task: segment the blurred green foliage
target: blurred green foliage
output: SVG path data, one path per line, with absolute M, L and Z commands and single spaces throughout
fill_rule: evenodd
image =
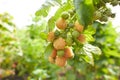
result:
M 68 61 L 68 65 L 62 68 L 59 67 L 48 62 L 48 57 L 51 52 L 51 45 L 46 41 L 47 35 L 48 32 L 54 29 L 55 25 L 55 21 L 59 18 L 61 13 L 66 10 L 73 9 L 73 1 L 71 0 L 61 1 L 63 0 L 48 0 L 42 7 L 42 8 L 35 13 L 36 15 L 33 19 L 34 24 L 31 24 L 24 29 L 20 30 L 18 30 L 12 21 L 12 18 L 8 13 L 0 14 L 0 73 L 0 78 L 2 78 L 11 75 L 15 75 L 25 77 L 23 76 L 27 75 L 27 80 L 119 80 L 120 78 L 120 45 L 118 34 L 113 27 L 111 22 L 106 23 L 102 23 L 99 21 L 94 21 L 91 25 L 91 21 L 93 13 L 88 13 L 89 6 L 92 6 L 90 10 L 94 11 L 92 1 L 94 1 L 95 0 L 90 0 L 90 2 L 87 2 L 89 0 L 86 0 L 86 1 L 83 6 L 89 5 L 85 8 L 85 12 L 83 7 L 80 11 L 77 2 L 75 2 L 76 6 L 78 9 L 77 14 L 82 13 L 78 16 L 80 23 L 82 19 L 83 21 L 81 22 L 87 26 L 85 31 L 84 32 L 88 38 L 87 40 L 88 40 L 90 44 L 84 45 L 84 48 L 88 51 L 85 56 L 77 46 L 74 50 L 75 54 L 74 58 Z M 54 16 L 52 16 L 48 19 L 46 19 L 49 13 L 50 8 L 54 7 L 52 6 L 59 6 Z M 101 49 L 102 53 L 100 56 L 96 55 L 99 51 L 98 47 Z M 82 16 L 86 14 L 86 17 Z M 85 18 L 89 16 L 89 19 Z M 80 0 L 75 0 L 78 1 Z

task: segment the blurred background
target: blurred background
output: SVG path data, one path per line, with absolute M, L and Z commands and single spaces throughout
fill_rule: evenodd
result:
M 120 80 L 120 19 L 120 13 L 120 6 L 118 5 L 114 7 L 108 4 L 106 5 L 111 8 L 113 13 L 117 13 L 115 18 L 110 18 L 107 23 L 108 24 L 103 24 L 96 22 L 93 25 L 97 33 L 92 36 L 95 38 L 95 41 L 90 44 L 96 45 L 100 48 L 102 52 L 102 56 L 95 56 L 94 59 L 94 63 L 95 65 L 93 66 L 85 62 L 80 60 L 80 56 L 75 56 L 75 58 L 68 61 L 69 64 L 65 67 L 61 68 L 48 62 L 49 48 L 45 49 L 48 44 L 46 41 L 46 34 L 44 34 L 47 25 L 47 21 L 60 7 L 62 3 L 58 3 L 59 0 L 6 0 L 0 0 L 0 80 Z M 41 16 L 37 16 L 42 14 L 38 13 L 41 8 L 42 8 L 43 4 L 49 4 L 46 2 L 51 2 L 52 7 L 45 17 Z M 67 4 L 68 4 L 66 0 L 62 0 Z
M 10 0 L 12 1 L 4 0 L 0 0 L 0 8 L 1 6 L 0 11 L 1 13 L 6 12 L 7 12 L 13 16 L 14 17 L 13 21 L 14 21 L 18 28 L 21 28 L 31 23 L 32 20 L 31 19 L 32 16 L 34 16 L 34 14 L 41 6 L 46 0 L 33 0 L 35 1 L 31 0 Z M 112 18 L 113 25 L 118 26 L 119 26 L 120 20 L 119 22 L 120 16 L 119 12 L 120 13 L 119 7 L 120 8 L 119 6 L 117 6 L 113 7 L 109 5 L 110 8 L 112 8 L 112 12 L 116 13 L 116 16 L 113 20 Z M 54 11 L 53 9 L 52 11 Z

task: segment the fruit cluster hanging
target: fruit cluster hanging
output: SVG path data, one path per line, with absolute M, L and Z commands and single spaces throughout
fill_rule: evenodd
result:
M 62 67 L 66 65 L 67 64 L 67 60 L 72 58 L 74 57 L 73 48 L 72 46 L 76 44 L 78 44 L 79 41 L 80 44 L 84 44 L 86 41 L 85 34 L 84 36 L 83 31 L 84 27 L 80 24 L 76 18 L 77 17 L 73 14 L 75 13 L 74 10 L 69 10 L 68 12 L 64 12 L 62 13 L 60 18 L 56 21 L 56 25 L 55 30 L 48 33 L 47 41 L 52 43 L 53 47 L 54 47 L 52 51 L 52 53 L 50 53 L 49 60 L 49 62 L 54 63 L 59 66 Z

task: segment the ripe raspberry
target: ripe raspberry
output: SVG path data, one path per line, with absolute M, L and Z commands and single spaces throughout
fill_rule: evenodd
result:
M 71 48 L 70 47 L 66 47 L 68 48 L 65 48 L 64 52 L 65 51 L 64 57 L 68 59 L 69 58 L 73 58 L 74 56 L 74 54 Z
M 52 57 L 50 55 L 48 59 L 50 63 L 55 63 L 55 59 Z
M 80 34 L 78 38 L 78 39 L 81 43 L 85 43 L 86 42 L 86 38 L 84 34 Z
M 47 41 L 53 42 L 53 41 L 55 38 L 54 32 L 49 32 L 48 34 Z
M 67 63 L 67 61 L 65 57 L 58 57 L 57 55 L 55 62 L 55 64 L 59 66 L 60 67 L 64 67 Z
M 63 30 L 67 27 L 67 23 L 65 19 L 61 18 L 59 18 L 56 22 L 57 29 L 58 28 Z
M 84 28 L 81 24 L 80 25 L 78 21 L 76 21 L 74 25 L 76 30 L 80 32 L 82 32 Z
M 56 39 L 53 44 L 54 48 L 58 50 L 63 49 L 65 48 L 66 44 L 66 43 L 64 39 L 60 37 L 61 38 Z
M 55 58 L 57 54 L 57 50 L 55 49 L 54 48 L 50 56 L 53 58 Z

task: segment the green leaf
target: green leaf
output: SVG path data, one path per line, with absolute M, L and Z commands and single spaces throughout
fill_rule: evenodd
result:
M 43 32 L 41 32 L 40 35 L 41 38 L 45 40 L 47 39 L 47 34 Z
M 90 44 L 85 44 L 83 47 L 83 51 L 82 49 L 81 54 L 85 55 L 82 57 L 84 60 L 92 65 L 94 65 L 94 61 L 93 56 L 92 54 L 99 55 L 101 54 L 101 50 L 97 47 Z
M 37 11 L 36 11 L 35 15 L 37 16 L 41 16 L 46 17 L 47 16 L 50 9 L 50 5 L 45 6 L 47 5 L 43 5 L 42 8 Z
M 92 35 L 88 34 L 85 34 L 87 42 L 88 41 L 93 41 L 91 42 L 95 41 L 95 40 Z
M 53 48 L 53 44 L 51 43 L 50 42 L 46 48 L 44 53 L 46 54 L 44 55 L 50 55 L 48 54 L 52 53 Z
M 6 27 L 1 24 L 0 25 L 0 30 L 7 31 L 9 31 Z
M 84 56 L 81 57 L 88 63 L 92 65 L 94 65 L 94 61 L 93 56 L 90 52 L 87 52 L 83 47 L 83 51 L 81 52 Z
M 92 35 L 95 34 L 96 31 L 94 27 L 93 29 L 93 26 L 90 25 L 86 28 L 88 29 L 85 29 L 84 33 L 86 37 L 86 40 L 89 41 L 95 41 L 95 40 Z
M 117 58 L 120 58 L 120 53 L 117 52 L 119 51 L 115 50 L 105 49 L 104 51 L 107 57 L 108 56 L 113 56 Z
M 86 27 L 90 24 L 92 23 L 94 10 L 93 1 L 94 0 L 74 0 L 74 4 L 78 18 L 79 22 L 84 26 Z
M 35 22 L 38 22 L 41 18 L 41 16 L 35 16 L 35 18 L 31 19 Z
M 61 5 L 62 4 L 62 0 L 51 0 L 54 1 L 60 4 Z
M 84 46 L 84 50 L 85 50 L 90 53 L 93 54 L 97 55 L 101 55 L 101 50 L 97 47 L 90 44 L 85 44 Z
M 56 18 L 52 17 L 48 20 L 48 26 L 49 30 L 48 28 L 49 32 L 53 30 L 55 26 L 55 19 Z
M 35 15 L 37 16 L 41 16 L 45 17 L 49 15 L 48 14 L 52 6 L 53 6 L 53 7 L 57 5 L 58 7 L 59 3 L 60 5 L 62 1 L 60 0 L 55 1 L 57 0 L 50 0 L 48 1 L 46 0 L 44 4 L 42 6 L 38 11 L 36 11 Z
M 55 2 L 53 1 L 46 1 L 38 11 L 36 11 L 35 15 L 37 16 L 41 16 L 45 17 L 48 16 L 49 11 L 51 7 L 55 5 Z
M 92 35 L 96 33 L 96 29 L 91 25 L 90 24 L 87 28 L 87 29 L 84 30 L 84 34 L 88 34 Z

